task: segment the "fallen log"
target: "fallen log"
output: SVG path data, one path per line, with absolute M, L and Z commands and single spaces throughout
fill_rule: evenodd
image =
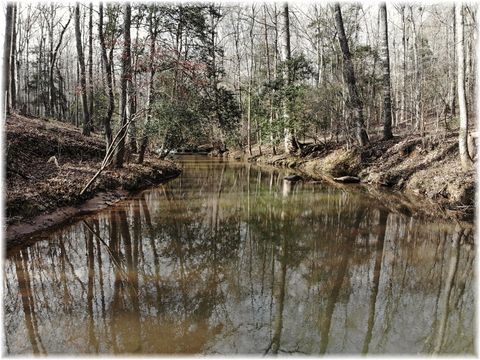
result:
M 297 175 L 290 175 L 285 177 L 284 178 L 284 179 L 290 181 L 294 182 L 299 181 L 303 179 L 301 176 Z
M 361 179 L 355 176 L 341 176 L 343 177 L 339 177 L 333 178 L 334 181 L 344 183 L 359 183 Z

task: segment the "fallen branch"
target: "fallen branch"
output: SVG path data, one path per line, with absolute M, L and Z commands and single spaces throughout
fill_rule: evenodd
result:
M 334 181 L 344 183 L 359 183 L 361 179 L 355 176 L 341 176 L 343 177 L 339 177 L 333 178 Z
M 144 110 L 138 112 L 122 126 L 122 128 L 118 131 L 110 144 L 108 145 L 105 156 L 98 171 L 95 174 L 88 182 L 85 186 L 80 193 L 81 196 L 91 185 L 106 167 L 109 165 L 112 158 L 121 141 L 125 138 L 128 132 L 128 126 L 137 119 L 141 115 Z

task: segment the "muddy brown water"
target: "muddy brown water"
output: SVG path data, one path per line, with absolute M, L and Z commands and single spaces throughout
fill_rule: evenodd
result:
M 262 169 L 252 165 L 198 156 L 183 156 L 178 159 L 184 174 L 168 183 L 141 193 L 108 209 L 69 225 L 41 235 L 28 247 L 9 250 L 4 265 L 4 351 L 8 354 L 102 353 L 265 354 L 362 354 L 473 353 L 475 338 L 474 250 L 471 231 L 459 229 L 454 223 L 426 221 L 390 212 L 365 195 L 347 192 L 323 184 L 291 183 L 284 180 L 285 171 Z

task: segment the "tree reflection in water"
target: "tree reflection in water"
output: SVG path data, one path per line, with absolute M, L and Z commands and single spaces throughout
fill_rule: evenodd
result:
M 375 201 L 357 193 L 350 193 L 319 184 L 293 183 L 283 180 L 283 172 L 201 158 L 186 158 L 182 176 L 168 184 L 144 192 L 110 209 L 42 236 L 32 246 L 9 250 L 5 264 L 4 297 L 7 353 L 270 353 L 454 353 L 473 352 L 474 331 L 473 250 L 473 232 L 445 222 L 429 222 L 389 212 Z

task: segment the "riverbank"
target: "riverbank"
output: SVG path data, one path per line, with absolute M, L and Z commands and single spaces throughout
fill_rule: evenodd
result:
M 153 156 L 147 156 L 143 164 L 128 163 L 121 169 L 106 169 L 84 193 L 80 195 L 82 189 L 98 170 L 105 154 L 105 141 L 98 133 L 88 137 L 82 135 L 80 129 L 70 125 L 52 120 L 36 119 L 15 115 L 7 117 L 5 129 L 6 141 L 6 205 L 7 243 L 17 238 L 63 223 L 75 215 L 81 215 L 104 208 L 125 197 L 130 193 L 163 182 L 180 174 L 181 170 L 171 161 L 158 159 Z
M 391 198 L 389 206 L 405 209 L 409 207 L 423 215 L 472 221 L 474 216 L 475 180 L 475 168 L 463 171 L 459 162 L 457 133 L 440 135 L 398 137 L 388 141 L 374 141 L 364 148 L 352 147 L 334 143 L 310 144 L 303 147 L 299 155 L 289 156 L 282 153 L 274 155 L 271 148 L 263 146 L 261 155 L 258 147 L 253 147 L 251 157 L 243 151 L 230 151 L 223 154 L 226 158 L 243 159 L 250 162 L 288 168 L 301 173 L 307 178 L 319 181 L 327 181 L 347 189 L 353 185 L 339 184 L 333 179 L 346 176 L 357 177 L 360 184 L 366 185 L 364 190 L 374 195 L 380 191 L 385 199 Z M 400 192 L 403 196 L 397 196 Z

